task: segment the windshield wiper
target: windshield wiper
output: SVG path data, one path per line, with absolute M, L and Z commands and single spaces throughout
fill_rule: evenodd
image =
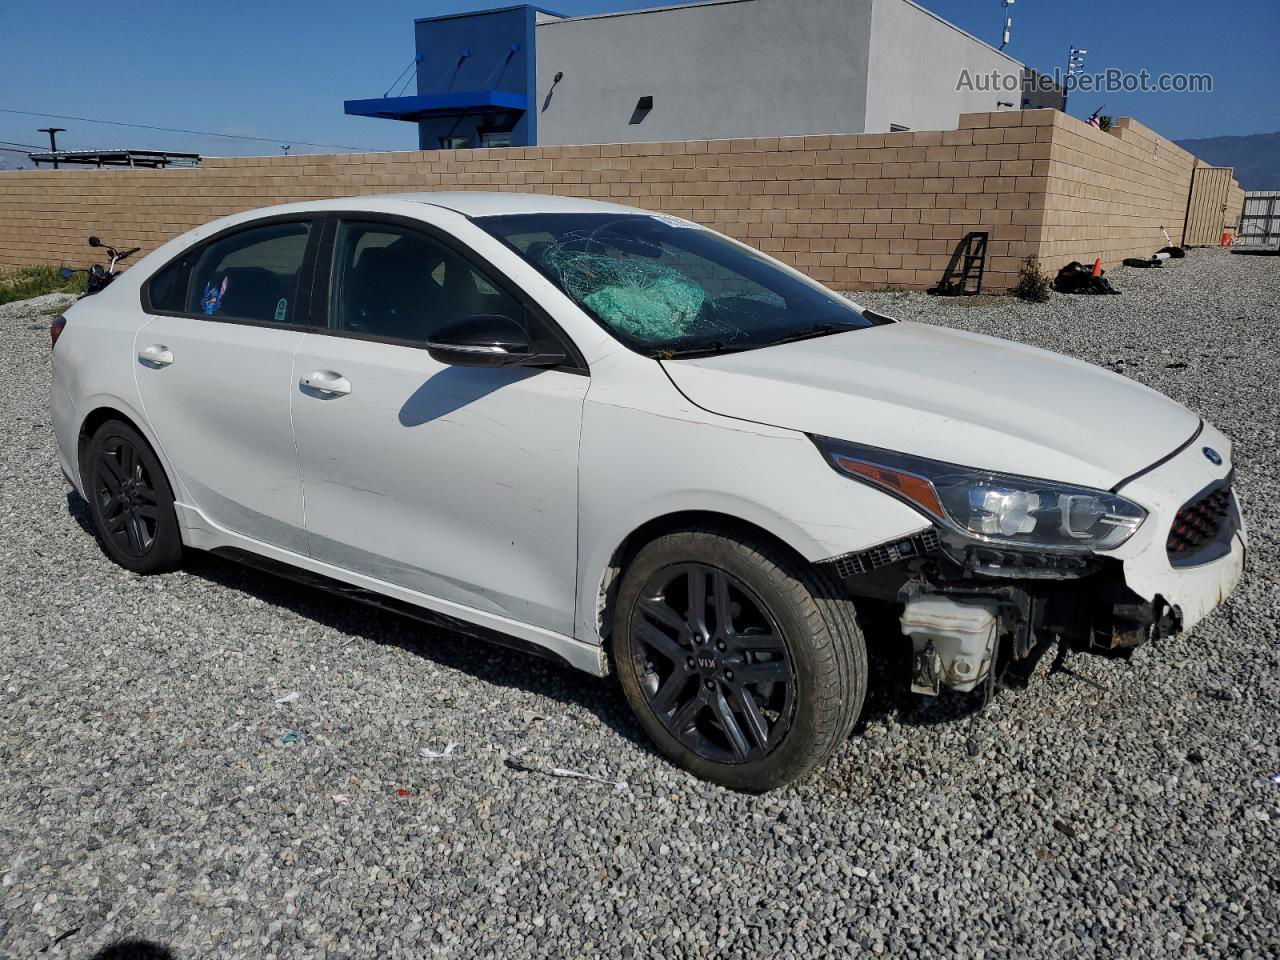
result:
M 856 325 L 830 322 L 816 324 L 804 329 L 787 334 L 771 341 L 766 345 L 771 346 L 815 338 L 832 334 L 856 330 L 864 328 Z
M 828 322 L 815 324 L 801 330 L 795 331 L 773 340 L 761 343 L 737 344 L 727 343 L 718 339 L 711 339 L 689 343 L 673 349 L 660 349 L 654 354 L 660 359 L 675 359 L 708 356 L 750 350 L 855 330 L 864 329 L 858 325 Z
M 659 359 L 667 359 L 688 358 L 738 352 L 751 348 L 750 346 L 729 344 L 717 339 L 711 339 L 687 344 L 675 349 L 659 349 L 655 351 L 655 356 Z

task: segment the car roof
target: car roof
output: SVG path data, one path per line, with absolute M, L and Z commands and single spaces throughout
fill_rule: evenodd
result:
M 293 202 L 243 211 L 204 224 L 174 240 L 179 246 L 192 244 L 207 238 L 212 232 L 249 225 L 255 221 L 276 216 L 320 214 L 330 212 L 366 212 L 398 213 L 413 217 L 415 206 L 426 205 L 448 210 L 469 218 L 478 218 L 508 214 L 547 213 L 610 213 L 616 215 L 654 215 L 652 211 L 600 201 L 544 194 L 472 191 L 440 191 L 396 194 L 375 194 Z M 165 244 L 166 256 L 174 252 Z
M 508 214 L 539 213 L 649 213 L 639 209 L 601 201 L 548 194 L 472 191 L 440 191 L 384 195 L 379 199 L 390 200 L 403 200 L 433 205 L 449 209 L 469 217 L 481 217 Z

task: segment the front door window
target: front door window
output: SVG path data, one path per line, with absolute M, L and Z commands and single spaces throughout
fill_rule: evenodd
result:
M 441 325 L 481 314 L 508 316 L 523 324 L 525 310 L 519 302 L 499 289 L 454 250 L 422 232 L 389 223 L 343 222 L 339 225 L 336 242 L 330 328 L 341 331 L 424 344 Z

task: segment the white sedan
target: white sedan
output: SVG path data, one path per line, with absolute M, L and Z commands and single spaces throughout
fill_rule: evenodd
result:
M 470 192 L 342 199 L 279 206 L 220 219 L 171 241 L 75 304 L 54 326 L 52 414 L 63 471 L 90 505 L 104 551 L 138 574 L 173 569 L 185 548 L 206 549 L 553 657 L 598 676 L 614 670 L 641 723 L 663 753 L 699 776 L 742 790 L 765 791 L 804 775 L 841 747 L 863 706 L 868 665 L 854 600 L 874 601 L 898 615 L 914 691 L 987 690 L 1000 671 L 1051 641 L 1112 654 L 1192 627 L 1226 597 L 1241 575 L 1245 545 L 1227 437 L 1182 406 L 1117 374 L 1016 343 L 890 319 L 860 308 L 790 268 L 725 236 L 678 218 L 582 199 Z

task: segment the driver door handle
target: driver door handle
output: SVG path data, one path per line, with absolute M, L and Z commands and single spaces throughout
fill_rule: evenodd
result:
M 166 346 L 162 344 L 151 344 L 138 352 L 138 360 L 148 366 L 156 368 L 168 366 L 174 362 L 173 352 Z
M 326 370 L 320 370 L 300 379 L 300 385 L 303 390 L 324 399 L 332 399 L 348 395 L 352 389 L 350 381 L 337 372 Z

